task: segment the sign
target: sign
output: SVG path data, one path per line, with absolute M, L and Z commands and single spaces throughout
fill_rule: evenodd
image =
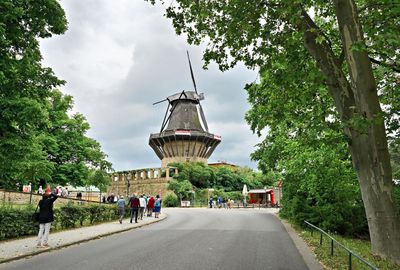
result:
M 221 140 L 221 136 L 217 135 L 214 135 L 214 139 L 222 141 Z
M 26 193 L 30 193 L 31 191 L 31 186 L 29 185 L 23 185 L 23 192 Z
M 181 207 L 189 207 L 190 205 L 190 201 L 181 201 Z
M 175 135 L 184 135 L 189 136 L 191 135 L 191 131 L 189 130 L 176 130 L 175 133 Z

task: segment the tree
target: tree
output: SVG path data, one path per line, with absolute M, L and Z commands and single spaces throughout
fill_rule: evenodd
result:
M 50 97 L 52 89 L 64 83 L 55 76 L 50 68 L 42 68 L 41 63 L 41 56 L 39 48 L 38 38 L 47 38 L 55 34 L 62 34 L 68 29 L 64 11 L 56 0 L 42 1 L 30 1 L 26 0 L 18 1 L 5 0 L 0 2 L 0 186 L 7 187 L 13 187 L 16 180 L 26 173 L 25 166 L 32 168 L 39 164 L 31 163 L 40 161 L 40 167 L 45 168 L 46 174 L 51 165 L 44 160 L 39 141 L 43 139 L 39 132 L 48 125 L 48 114 L 45 108 L 46 99 Z
M 106 192 L 111 183 L 111 177 L 108 173 L 103 170 L 99 169 L 95 170 L 93 168 L 90 172 L 89 176 L 85 182 L 85 185 L 88 186 L 94 186 L 98 188 L 99 188 L 100 192 Z
M 261 72 L 279 64 L 279 59 L 285 59 L 293 54 L 306 51 L 310 56 L 295 64 L 299 68 L 310 63 L 310 57 L 319 69 L 320 73 L 313 73 L 303 78 L 304 83 L 322 79 L 324 86 L 328 89 L 341 122 L 354 168 L 357 174 L 367 217 L 373 253 L 394 259 L 400 265 L 400 216 L 392 197 L 393 182 L 384 123 L 384 119 L 390 119 L 381 109 L 378 96 L 377 84 L 387 90 L 393 80 L 386 80 L 375 70 L 375 75 L 371 62 L 388 72 L 384 75 L 389 78 L 399 71 L 398 64 L 400 41 L 397 36 L 400 7 L 394 2 L 366 0 L 362 1 L 346 0 L 335 0 L 330 3 L 323 1 L 267 1 L 263 0 L 245 1 L 236 0 L 226 1 L 192 1 L 178 0 L 166 10 L 167 17 L 172 18 L 173 24 L 178 34 L 186 33 L 189 44 L 200 44 L 204 39 L 208 44 L 203 57 L 207 65 L 212 60 L 217 62 L 221 70 L 226 70 L 242 60 L 249 67 L 260 67 Z M 297 80 L 286 76 L 285 80 Z M 386 14 L 384 23 L 381 14 Z
M 111 168 L 111 164 L 106 159 L 106 154 L 102 152 L 100 144 L 96 141 L 86 136 L 86 133 L 90 127 L 84 116 L 78 113 L 71 116 L 67 114 L 72 107 L 73 101 L 72 96 L 64 95 L 57 90 L 53 90 L 51 98 L 48 99 L 47 107 L 50 122 L 47 129 L 43 131 L 46 135 L 46 141 L 44 145 L 44 149 L 47 153 L 48 159 L 53 164 L 54 168 L 52 175 L 53 180 L 58 184 L 69 184 L 77 186 L 84 185 L 87 180 L 91 177 L 91 171 L 98 172 L 96 179 L 101 179 L 97 176 L 105 175 Z M 103 182 L 102 179 L 99 183 Z
M 180 198 L 185 200 L 190 199 L 190 195 L 193 191 L 193 187 L 189 180 L 184 180 L 180 181 L 174 179 L 170 181 L 168 185 L 168 189 L 172 190 L 174 193 L 180 196 Z
M 100 144 L 86 135 L 89 125 L 84 117 L 79 113 L 69 116 L 69 111 L 72 107 L 73 103 L 72 97 L 63 94 L 55 88 L 65 83 L 55 76 L 51 69 L 42 67 L 38 39 L 50 37 L 55 34 L 62 34 L 68 29 L 64 11 L 56 0 L 40 1 L 32 1 L 26 0 L 16 1 L 6 0 L 0 2 L 0 186 L 15 189 L 16 185 L 39 178 L 42 184 L 46 181 L 51 183 L 81 185 L 88 179 L 92 170 L 105 174 L 107 170 L 111 169 L 111 163 L 105 160 L 106 156 L 101 150 Z

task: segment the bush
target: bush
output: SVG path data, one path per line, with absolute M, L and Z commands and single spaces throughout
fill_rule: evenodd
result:
M 0 240 L 6 240 L 4 239 L 14 238 L 27 235 L 33 235 L 37 233 L 37 224 L 31 220 L 31 217 L 34 212 L 34 208 L 32 206 L 28 207 L 19 208 L 5 207 L 0 207 L 0 218 L 2 226 L 0 226 Z
M 175 193 L 168 193 L 163 200 L 163 206 L 168 207 L 175 207 L 179 205 L 178 197 L 177 196 Z
M 80 225 L 82 225 L 83 221 L 81 218 L 85 216 L 84 214 L 85 210 L 83 207 L 78 207 L 76 206 L 72 203 L 67 203 L 69 204 L 60 207 L 58 213 L 59 211 L 59 215 L 56 216 L 59 217 L 61 228 L 75 228 L 79 221 Z
M 84 224 L 92 224 L 115 220 L 118 218 L 116 206 L 115 205 L 95 204 L 90 204 L 86 205 L 69 203 L 58 208 L 54 208 L 54 221 L 52 224 L 53 228 L 57 230 L 59 229 L 72 228 L 80 226 Z M 10 206 L 4 207 L 4 206 L 0 208 L 0 218 L 2 226 L 0 226 L 0 240 L 15 238 L 31 235 L 36 235 L 38 230 L 38 224 L 30 219 L 35 209 L 33 206 L 21 207 L 15 208 Z
M 400 185 L 395 185 L 393 192 L 395 194 L 393 194 L 395 202 L 396 206 L 397 204 L 397 208 L 400 212 Z

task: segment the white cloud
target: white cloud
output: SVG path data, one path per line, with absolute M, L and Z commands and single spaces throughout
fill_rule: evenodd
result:
M 116 170 L 144 167 L 160 166 L 160 162 L 147 143 L 150 133 L 158 133 L 166 108 L 165 102 L 152 107 L 152 103 L 183 90 L 193 90 L 190 74 L 186 57 L 186 50 L 190 51 L 198 89 L 205 93 L 206 98 L 202 103 L 211 132 L 222 135 L 222 141 L 209 161 L 224 160 L 228 162 L 255 167 L 248 157 L 259 139 L 252 134 L 244 120 L 244 113 L 249 108 L 243 88 L 245 84 L 255 80 L 257 74 L 240 66 L 222 74 L 213 63 L 208 70 L 202 70 L 201 48 L 188 46 L 183 37 L 176 36 L 170 21 L 163 16 L 163 7 L 153 6 L 144 1 L 118 0 L 113 1 L 101 0 L 86 0 L 84 1 L 61 1 L 69 21 L 69 29 L 66 34 L 42 41 L 41 46 L 45 65 L 52 67 L 58 77 L 66 80 L 67 84 L 61 91 L 73 95 L 75 102 L 74 110 L 83 113 L 91 124 L 91 129 L 88 135 L 99 141 Z

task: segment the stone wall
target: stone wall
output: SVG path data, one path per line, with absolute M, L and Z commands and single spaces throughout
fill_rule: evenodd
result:
M 171 180 L 163 178 L 164 179 L 147 179 L 145 180 L 131 181 L 129 188 L 126 181 L 113 182 L 111 186 L 108 190 L 107 195 L 112 193 L 119 196 L 122 195 L 127 197 L 135 193 L 139 195 L 140 194 L 146 194 L 151 195 L 164 194 L 167 192 L 168 182 Z
M 178 173 L 177 169 L 172 167 L 163 167 L 161 168 L 150 168 L 140 169 L 122 172 L 117 172 L 112 175 L 112 182 L 110 187 L 108 188 L 107 193 L 109 196 L 112 192 L 115 196 L 116 195 L 130 196 L 135 193 L 138 194 L 144 194 L 155 195 L 160 194 L 162 195 L 167 193 L 168 182 L 172 179 L 172 175 Z
M 3 204 L 29 204 L 30 200 L 30 193 L 27 193 L 11 191 L 0 190 L 0 203 Z M 71 201 L 75 202 L 79 202 L 80 201 L 74 198 L 68 198 L 60 197 L 55 201 L 55 205 L 62 205 L 66 204 Z M 31 204 L 36 205 L 37 205 L 42 196 L 37 194 L 32 194 L 32 197 Z M 92 201 L 81 200 L 83 201 L 81 202 L 90 203 L 96 203 L 98 202 Z

